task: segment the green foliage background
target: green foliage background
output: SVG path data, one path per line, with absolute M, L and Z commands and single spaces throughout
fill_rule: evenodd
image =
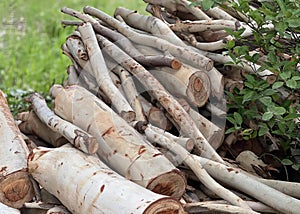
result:
M 73 19 L 59 12 L 61 7 L 66 6 L 81 11 L 84 6 L 89 5 L 96 7 L 112 15 L 116 7 L 121 6 L 141 12 L 145 10 L 145 3 L 141 0 L 51 0 L 47 1 L 39 0 L 0 0 L 0 88 L 6 93 L 12 94 L 14 96 L 20 96 L 30 90 L 47 93 L 50 86 L 54 83 L 62 83 L 66 75 L 66 66 L 71 63 L 68 58 L 62 54 L 60 48 L 68 35 L 73 31 L 72 27 L 64 29 L 59 22 L 65 19 Z

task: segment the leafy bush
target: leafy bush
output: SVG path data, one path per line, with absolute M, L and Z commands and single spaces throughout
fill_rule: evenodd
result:
M 225 30 L 236 39 L 227 43 L 228 54 L 236 64 L 246 60 L 252 65 L 257 64 L 262 66 L 258 69 L 252 66 L 255 73 L 268 69 L 269 71 L 273 72 L 276 77 L 275 81 L 266 81 L 253 74 L 247 74 L 244 83 L 244 88 L 240 90 L 236 88 L 233 93 L 227 92 L 229 113 L 227 119 L 229 125 L 226 134 L 237 131 L 241 132 L 245 140 L 252 138 L 262 138 L 268 135 L 274 136 L 284 151 L 285 156 L 280 163 L 287 165 L 292 165 L 293 169 L 299 170 L 300 166 L 299 160 L 294 156 L 295 150 L 299 151 L 300 141 L 300 107 L 299 103 L 300 87 L 299 59 L 300 53 L 300 4 L 296 0 L 256 1 L 241 0 L 230 2 L 222 0 L 203 0 L 202 2 L 194 3 L 202 6 L 203 10 L 217 5 L 241 17 L 248 17 L 245 21 L 253 30 L 253 36 L 245 38 L 241 36 L 244 30 L 234 31 L 229 29 Z

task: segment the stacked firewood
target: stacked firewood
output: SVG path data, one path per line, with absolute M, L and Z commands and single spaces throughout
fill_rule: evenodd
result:
M 49 92 L 54 99 L 54 107 L 52 111 L 42 96 L 37 93 L 30 94 L 28 101 L 32 103 L 30 111 L 19 113 L 16 124 L 7 105 L 4 95 L 0 92 L 0 128 L 2 149 L 0 151 L 0 207 L 8 213 L 20 213 L 18 209 L 25 213 L 42 213 L 83 213 L 198 213 L 207 212 L 248 213 L 269 212 L 298 213 L 300 205 L 300 184 L 262 178 L 250 171 L 246 172 L 228 161 L 216 151 L 223 143 L 226 110 L 223 91 L 224 87 L 239 87 L 239 81 L 223 76 L 214 66 L 214 62 L 224 64 L 231 59 L 214 51 L 222 49 L 227 40 L 233 39 L 225 33 L 224 28 L 238 29 L 246 27 L 245 36 L 251 35 L 251 30 L 240 20 L 219 8 L 203 11 L 197 7 L 190 7 L 189 2 L 184 0 L 164 1 L 148 1 L 147 11 L 153 15 L 142 15 L 124 8 L 117 8 L 113 17 L 93 7 L 84 7 L 83 13 L 67 8 L 62 8 L 61 12 L 80 19 L 75 21 L 63 21 L 63 25 L 73 25 L 77 27 L 62 46 L 63 53 L 70 58 L 72 65 L 67 67 L 68 76 L 63 86 L 54 84 Z M 251 67 L 246 62 L 236 71 L 245 72 L 252 72 Z M 272 82 L 273 74 L 267 71 L 257 74 Z M 264 165 L 253 157 L 251 164 Z

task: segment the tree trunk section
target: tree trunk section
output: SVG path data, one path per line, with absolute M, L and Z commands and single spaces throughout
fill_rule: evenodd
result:
M 51 88 L 51 93 L 55 98 L 55 107 L 54 111 L 63 118 L 73 123 L 96 137 L 99 142 L 99 147 L 98 154 L 101 159 L 105 161 L 107 165 L 125 177 L 155 192 L 180 198 L 185 191 L 186 181 L 179 171 L 156 149 L 147 142 L 138 132 L 100 100 L 83 88 L 76 86 L 71 86 L 65 89 L 56 85 Z
M 32 199 L 33 195 L 33 189 L 32 184 L 29 178 L 27 170 L 27 157 L 29 152 L 27 146 L 22 137 L 20 131 L 16 125 L 13 118 L 3 92 L 0 89 L 0 133 L 1 139 L 0 143 L 1 147 L 0 152 L 0 202 L 14 208 L 21 208 L 24 203 Z
M 67 145 L 62 147 L 53 149 L 39 147 L 33 150 L 28 159 L 28 164 L 30 172 L 37 181 L 48 191 L 59 199 L 72 213 L 76 214 L 91 213 L 89 214 L 108 213 L 139 213 L 143 214 L 158 213 L 164 213 L 168 211 L 172 213 L 184 213 L 182 207 L 179 202 L 172 198 L 154 193 L 134 183 L 127 180 L 116 173 L 109 168 L 97 158 L 92 156 L 88 156 L 81 152 Z

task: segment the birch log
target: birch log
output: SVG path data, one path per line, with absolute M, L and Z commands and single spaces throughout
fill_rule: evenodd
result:
M 272 185 L 272 181 L 268 184 L 268 180 L 264 179 L 258 179 L 253 176 L 251 176 L 247 173 L 244 173 L 242 170 L 228 166 L 194 155 L 193 156 L 207 171 L 211 176 L 230 186 L 231 186 L 257 199 L 261 202 L 283 213 L 298 213 L 300 205 L 300 200 L 287 195 L 275 189 L 276 187 L 273 182 L 274 188 L 267 186 Z M 299 192 L 299 185 L 295 185 L 291 184 L 286 186 L 288 188 L 292 186 L 298 190 L 293 192 Z M 281 186 L 281 190 L 286 191 L 283 187 L 285 185 Z
M 40 120 L 45 124 L 51 129 L 59 133 L 65 137 L 68 141 L 76 147 L 84 152 L 89 154 L 93 154 L 97 151 L 99 146 L 96 138 L 92 136 L 83 130 L 69 122 L 62 119 L 56 115 L 49 109 L 43 97 L 37 93 L 32 93 L 29 97 L 30 102 L 33 104 L 33 108 Z
M 236 195 L 216 182 L 207 172 L 203 167 L 201 163 L 196 160 L 188 151 L 171 139 L 163 135 L 156 132 L 151 128 L 145 127 L 145 133 L 147 137 L 151 142 L 155 142 L 167 149 L 174 154 L 175 160 L 176 158 L 178 163 L 180 160 L 188 166 L 194 172 L 197 177 L 203 184 L 217 195 L 228 201 L 233 204 L 247 209 L 249 213 L 256 213 L 250 210 L 249 205 Z
M 152 105 L 152 103 L 151 103 L 143 97 L 141 95 L 140 99 L 142 107 L 150 124 L 151 124 L 164 130 L 168 130 L 167 131 L 171 130 L 173 126 L 171 122 L 166 116 L 164 113 L 164 111 Z
M 15 124 L 13 117 L 11 113 L 5 97 L 3 92 L 0 89 L 0 133 L 1 139 L 0 143 L 1 147 L 0 152 L 0 202 L 14 208 L 20 208 L 26 202 L 33 198 L 33 188 L 27 170 L 27 157 L 29 152 L 25 142 L 24 141 L 18 128 Z
M 116 46 L 103 37 L 98 36 L 98 40 L 100 40 L 100 44 L 103 49 L 113 58 L 136 77 L 143 85 L 146 89 L 164 108 L 170 115 L 178 125 L 180 127 L 180 131 L 182 135 L 196 139 L 195 140 L 195 144 L 196 152 L 201 153 L 202 156 L 221 162 L 223 162 L 222 158 L 218 154 L 211 146 L 204 137 L 197 127 L 193 120 L 178 102 L 158 81 L 153 75 L 130 57 L 120 49 Z
M 67 143 L 69 141 L 60 134 L 59 133 L 52 130 L 38 118 L 38 117 L 33 110 L 29 112 L 24 112 L 20 113 L 17 115 L 17 119 L 23 121 L 18 125 L 21 131 L 26 134 L 33 134 L 48 143 L 56 147 L 58 147 Z
M 86 23 L 78 27 L 78 29 L 81 35 L 83 42 L 86 47 L 93 72 L 93 76 L 94 76 L 99 86 L 111 100 L 113 105 L 116 110 L 125 120 L 129 122 L 135 120 L 135 114 L 133 110 L 125 98 L 115 86 L 111 81 L 102 53 L 100 49 L 94 32 L 91 23 Z
M 66 145 L 62 147 L 54 149 L 39 147 L 33 150 L 28 159 L 28 164 L 30 172 L 37 181 L 47 190 L 58 198 L 72 213 L 77 214 L 90 213 L 88 214 L 109 213 L 141 213 L 145 214 L 164 213 L 168 212 L 175 213 L 184 213 L 183 209 L 179 202 L 172 198 L 154 193 L 136 184 L 125 179 L 113 171 L 109 168 L 97 158 L 92 156 L 88 156 L 77 150 Z
M 0 202 L 0 208 L 1 214 L 20 214 L 21 212 L 17 209 L 10 207 Z
M 54 111 L 63 118 L 71 122 L 85 130 L 96 137 L 99 142 L 99 147 L 98 154 L 101 159 L 105 161 L 107 165 L 125 177 L 155 192 L 180 198 L 185 191 L 186 181 L 182 175 L 163 155 L 141 136 L 138 132 L 100 100 L 83 88 L 76 86 L 71 86 L 64 89 L 60 86 L 54 85 L 50 92 L 55 99 L 55 106 Z
M 153 69 L 148 69 L 154 77 L 160 81 L 160 82 L 172 95 L 183 98 L 187 100 L 195 106 L 200 107 L 206 104 L 210 95 L 211 82 L 208 76 L 205 72 L 198 70 L 186 65 L 182 65 L 180 69 L 178 70 L 171 69 L 167 67 L 157 67 Z
M 190 50 L 173 44 L 165 40 L 155 37 L 143 34 L 137 33 L 131 29 L 126 25 L 113 18 L 101 11 L 95 8 L 88 6 L 84 7 L 84 12 L 94 16 L 104 21 L 111 26 L 127 37 L 131 40 L 136 43 L 142 44 L 157 48 L 163 51 L 169 51 L 172 55 L 188 62 L 197 67 L 203 68 L 205 70 L 210 71 L 213 67 L 213 61 L 206 57 L 204 57 L 200 54 L 196 52 Z

